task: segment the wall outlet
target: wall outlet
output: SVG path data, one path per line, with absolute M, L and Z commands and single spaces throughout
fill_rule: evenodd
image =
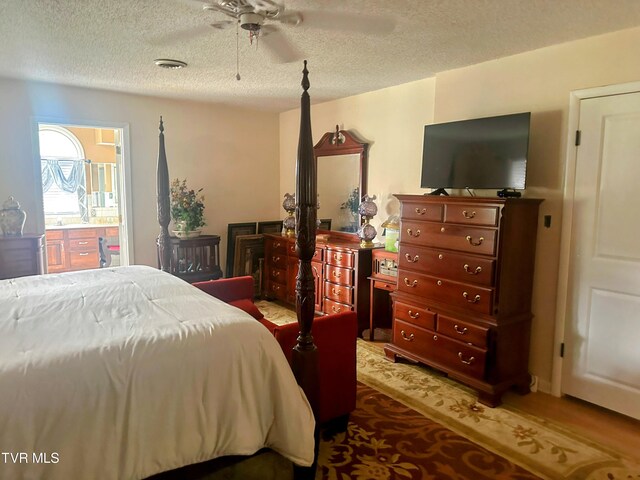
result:
M 530 386 L 530 391 L 533 392 L 537 392 L 538 388 L 538 377 L 535 375 L 531 375 Z

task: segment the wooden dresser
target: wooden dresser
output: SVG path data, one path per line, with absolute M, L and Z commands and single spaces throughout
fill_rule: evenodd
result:
M 480 402 L 493 407 L 500 404 L 503 392 L 511 386 L 517 386 L 520 392 L 528 393 L 530 378 L 528 367 L 532 289 L 539 200 L 529 199 L 395 195 L 401 201 L 401 223 L 398 274 L 398 289 L 394 296 L 392 343 L 385 345 L 385 353 L 392 361 L 398 355 L 430 365 L 477 390 Z
M 85 227 L 74 227 L 46 228 L 47 268 L 48 273 L 56 273 L 96 268 L 100 268 L 99 237 L 115 238 L 119 237 L 119 228 L 114 226 L 89 225 Z
M 5 279 L 33 275 L 44 274 L 44 244 L 43 235 L 24 235 L 14 237 L 4 236 L 0 236 L 0 279 Z
M 317 241 L 315 253 L 311 265 L 315 280 L 315 308 L 317 312 L 327 314 L 353 310 L 358 313 L 358 330 L 359 336 L 369 325 L 369 277 L 371 273 L 371 248 L 360 247 L 358 238 L 352 235 L 332 231 L 326 241 Z M 295 242 L 293 238 L 272 234 L 265 234 L 265 257 L 264 272 L 265 284 L 264 291 L 268 297 L 295 304 L 295 289 L 298 270 L 298 259 L 295 249 Z

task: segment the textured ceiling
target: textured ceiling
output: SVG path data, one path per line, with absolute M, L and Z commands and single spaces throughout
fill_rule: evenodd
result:
M 208 101 L 274 111 L 296 108 L 299 103 L 302 62 L 276 63 L 261 43 L 251 46 L 246 32 L 241 30 L 239 48 L 240 81 L 236 80 L 236 29 L 214 30 L 208 24 L 227 18 L 221 13 L 202 10 L 202 2 L 195 0 L 0 0 L 0 76 L 29 79 L 143 94 Z M 285 0 L 286 9 L 302 12 L 303 21 L 299 26 L 281 25 L 282 32 L 309 62 L 312 102 L 317 103 L 429 77 L 439 72 L 550 45 L 640 25 L 640 0 Z M 304 20 L 306 13 L 309 23 L 319 11 L 348 18 L 358 14 L 358 21 L 352 32 L 308 26 Z M 362 33 L 360 27 L 367 25 L 368 16 L 392 19 L 394 27 L 390 32 Z M 170 58 L 185 61 L 189 67 L 179 70 L 159 69 L 152 61 L 157 58 Z

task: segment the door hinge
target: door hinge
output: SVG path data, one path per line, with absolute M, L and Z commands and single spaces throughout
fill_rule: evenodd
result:
M 564 352 L 565 346 L 564 341 L 562 344 L 561 342 L 560 349 L 560 357 L 564 357 Z
M 581 132 L 580 130 L 576 130 L 575 141 L 575 146 L 579 146 L 581 143 Z

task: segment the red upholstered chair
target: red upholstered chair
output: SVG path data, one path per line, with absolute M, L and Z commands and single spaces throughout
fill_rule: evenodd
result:
M 320 395 L 318 410 L 318 422 L 322 423 L 348 415 L 355 408 L 356 394 L 356 356 L 357 316 L 353 311 L 344 313 L 315 317 L 312 329 L 314 341 L 318 348 Z M 220 299 L 249 313 L 271 331 L 282 348 L 290 363 L 293 350 L 299 330 L 296 322 L 284 325 L 276 325 L 265 318 L 253 302 L 254 285 L 252 276 L 245 276 L 194 283 L 196 287 Z

